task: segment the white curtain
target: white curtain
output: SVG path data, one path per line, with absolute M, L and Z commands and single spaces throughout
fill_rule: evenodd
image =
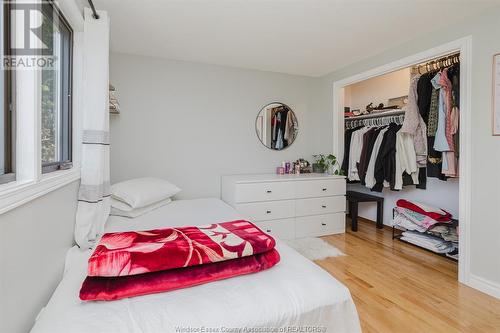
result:
M 110 211 L 110 177 L 109 154 L 110 149 L 109 126 L 108 86 L 109 66 L 109 18 L 105 12 L 99 12 L 99 19 L 94 19 L 88 7 L 85 11 L 84 32 L 84 65 L 83 124 L 81 170 L 81 181 L 78 198 L 78 207 L 76 216 L 75 239 L 80 248 L 91 248 L 103 232 L 105 223 Z

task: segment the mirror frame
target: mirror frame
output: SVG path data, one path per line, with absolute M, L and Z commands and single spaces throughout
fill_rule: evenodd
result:
M 295 143 L 299 135 L 300 129 L 300 122 L 296 112 L 288 105 L 282 102 L 277 101 L 273 101 L 268 103 L 261 107 L 255 119 L 254 125 L 255 131 L 255 133 L 259 141 L 263 146 L 269 150 L 278 152 L 287 150 L 290 147 Z M 294 113 L 296 119 L 298 124 L 299 124 L 299 130 L 297 130 L 297 134 L 293 142 L 284 148 L 280 150 L 274 149 L 267 146 L 259 137 L 259 135 L 257 129 L 257 121 L 261 112 L 267 107 L 273 104 L 279 104 L 283 105 L 289 109 L 290 111 Z

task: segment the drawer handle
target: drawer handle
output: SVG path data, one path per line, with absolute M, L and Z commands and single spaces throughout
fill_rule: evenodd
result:
M 326 205 L 322 205 L 322 208 L 327 208 L 327 206 Z
M 269 233 L 271 232 L 271 229 L 266 229 L 266 232 Z
M 320 223 L 323 225 L 321 226 L 326 226 L 328 224 L 324 223 Z
M 266 193 L 268 193 L 268 194 L 273 192 L 271 190 L 267 190 Z
M 323 188 L 322 190 L 323 192 L 327 191 L 327 188 Z
M 267 214 L 271 214 L 271 210 L 267 210 L 266 212 Z

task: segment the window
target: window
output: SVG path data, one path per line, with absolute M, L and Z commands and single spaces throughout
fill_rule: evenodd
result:
M 9 70 L 2 70 L 0 81 L 0 103 L 2 110 L 0 118 L 0 183 L 4 183 L 16 180 L 13 171 L 13 151 L 12 128 L 12 89 L 13 73 Z M 6 3 L 0 5 L 0 16 L 3 22 L 0 26 L 0 51 L 3 56 L 5 50 L 10 48 L 10 40 L 9 5 Z
M 42 29 L 42 42 L 53 50 L 54 64 L 50 69 L 43 69 L 41 77 L 41 143 L 42 173 L 52 172 L 56 170 L 67 169 L 72 166 L 72 96 L 71 92 L 72 86 L 72 30 L 64 18 L 50 1 L 42 5 L 43 18 Z

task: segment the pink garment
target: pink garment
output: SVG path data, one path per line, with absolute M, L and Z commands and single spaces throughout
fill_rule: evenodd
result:
M 425 167 L 427 163 L 427 130 L 426 125 L 419 111 L 418 105 L 417 101 L 418 101 L 417 85 L 420 77 L 420 75 L 412 75 L 410 82 L 410 87 L 408 97 L 408 102 L 404 121 L 401 130 L 402 133 L 407 133 L 411 135 L 413 139 L 416 156 L 417 166 L 420 168 Z
M 452 83 L 448 78 L 447 73 L 448 69 L 446 67 L 442 72 L 440 77 L 439 84 L 441 85 L 441 89 L 444 89 L 445 95 L 444 93 L 445 98 L 446 118 L 446 127 L 445 131 L 446 139 L 450 148 L 450 151 L 454 151 L 453 133 L 452 100 Z
M 459 112 L 459 108 L 457 107 L 453 107 L 451 111 L 451 132 L 452 134 L 456 134 L 458 132 L 459 126 L 459 117 L 460 119 Z
M 458 161 L 454 152 L 449 151 L 447 152 L 443 152 L 442 154 L 442 158 L 447 160 L 448 165 L 448 169 L 447 170 L 443 168 L 442 173 L 446 176 L 455 178 L 458 177 Z

